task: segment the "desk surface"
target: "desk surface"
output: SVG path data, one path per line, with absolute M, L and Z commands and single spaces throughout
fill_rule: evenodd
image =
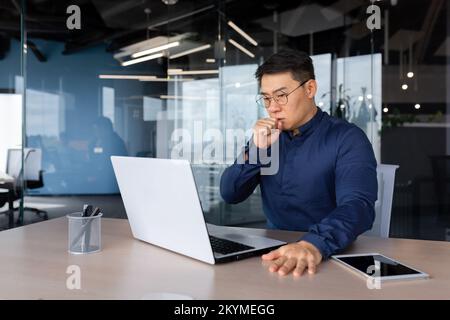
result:
M 65 217 L 48 221 L 0 232 L 0 299 L 142 299 L 154 293 L 168 292 L 186 295 L 196 299 L 450 299 L 450 243 L 446 242 L 361 237 L 349 248 L 348 253 L 379 252 L 429 273 L 433 277 L 428 280 L 417 280 L 382 284 L 381 289 L 368 289 L 364 279 L 333 261 L 323 261 L 315 275 L 306 275 L 300 278 L 284 277 L 269 272 L 258 257 L 220 265 L 212 266 L 133 239 L 127 220 L 102 219 L 103 252 L 87 255 L 71 255 L 67 253 L 67 222 Z M 69 265 L 78 265 L 81 271 L 81 289 L 67 290 L 66 281 L 69 276 L 66 272 Z M 288 241 L 298 239 L 299 233 L 280 231 L 249 229 L 249 233 L 264 235 Z

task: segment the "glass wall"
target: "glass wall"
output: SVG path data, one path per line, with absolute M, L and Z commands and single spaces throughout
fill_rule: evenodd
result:
M 23 178 L 28 179 L 34 177 L 28 173 L 22 170 L 22 164 L 25 157 L 34 158 L 34 154 L 30 154 L 28 149 L 23 150 L 23 134 L 24 108 L 25 58 L 28 51 L 23 20 L 26 5 L 20 1 L 9 1 L 0 3 L 0 132 L 0 230 L 14 226 L 15 222 L 21 223 L 21 211 L 23 191 L 25 187 Z
M 449 236 L 449 162 L 450 146 L 448 77 L 450 7 L 445 1 L 405 0 L 376 1 L 373 6 L 370 1 L 325 0 L 304 2 L 233 0 L 229 1 L 91 0 L 77 3 L 66 1 L 27 1 L 26 28 L 20 28 L 20 19 L 13 1 L 1 2 L 0 13 L 3 22 L 0 26 L 0 106 L 3 110 L 1 132 L 0 165 L 4 165 L 7 148 L 21 145 L 20 127 L 26 130 L 24 148 L 32 150 L 35 178 L 39 183 L 28 184 L 24 205 L 43 210 L 52 218 L 77 210 L 85 203 L 103 205 L 106 217 L 126 217 L 109 158 L 113 155 L 187 159 L 191 161 L 205 216 L 209 222 L 230 225 L 265 226 L 259 189 L 246 201 L 237 205 L 225 204 L 218 193 L 221 171 L 232 163 L 251 134 L 252 125 L 267 113 L 254 103 L 259 89 L 254 76 L 255 69 L 272 54 L 286 48 L 305 51 L 312 56 L 319 88 L 315 102 L 323 111 L 356 124 L 368 135 L 379 163 L 397 165 L 391 222 L 391 236 L 442 240 Z M 43 217 L 25 210 L 25 223 L 38 221 Z M 26 59 L 21 62 L 21 33 L 26 34 Z
M 168 106 L 173 107 L 178 115 L 176 128 L 186 136 L 193 137 L 192 141 L 186 143 L 191 153 L 186 157 L 194 163 L 197 184 L 201 193 L 203 207 L 210 222 L 229 225 L 240 224 L 264 226 L 265 220 L 262 211 L 260 193 L 258 187 L 248 200 L 238 205 L 227 205 L 221 199 L 219 193 L 220 174 L 226 166 L 233 162 L 239 153 L 233 146 L 242 145 L 251 137 L 251 129 L 258 119 L 267 116 L 266 111 L 256 106 L 255 97 L 259 90 L 254 74 L 258 65 L 275 52 L 288 48 L 306 51 L 312 56 L 315 65 L 319 88 L 316 98 L 318 106 L 329 113 L 355 123 L 364 130 L 373 144 L 376 155 L 380 160 L 380 145 L 382 82 L 382 55 L 369 48 L 374 35 L 369 31 L 364 42 L 367 49 L 351 55 L 348 48 L 338 51 L 336 44 L 326 43 L 324 32 L 345 30 L 352 18 L 347 13 L 358 8 L 364 9 L 359 5 L 342 12 L 321 4 L 294 5 L 280 2 L 264 3 L 256 7 L 249 1 L 218 1 L 210 14 L 195 14 L 186 19 L 169 22 L 168 32 L 177 34 L 187 32 L 202 40 L 196 45 L 199 50 L 169 60 L 169 70 L 183 72 L 191 80 L 180 84 L 169 84 L 169 91 L 178 91 L 178 95 L 169 97 Z M 224 152 L 216 152 L 212 162 L 210 154 L 195 146 L 213 146 L 215 141 L 221 141 Z M 351 35 L 344 35 L 349 47 Z M 169 12 L 175 11 L 176 6 L 170 6 Z M 220 144 L 215 144 L 217 150 Z

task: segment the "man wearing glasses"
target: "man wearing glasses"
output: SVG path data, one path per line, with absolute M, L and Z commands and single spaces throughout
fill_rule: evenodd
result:
M 331 117 L 315 105 L 314 98 L 317 88 L 312 60 L 307 54 L 295 51 L 284 51 L 273 55 L 258 68 L 255 75 L 259 82 L 261 90 L 256 102 L 266 108 L 269 117 L 257 121 L 253 129 L 253 136 L 242 155 L 243 161 L 237 161 L 223 172 L 220 188 L 223 199 L 228 203 L 239 203 L 249 197 L 259 184 L 261 189 L 263 209 L 267 219 L 269 228 L 307 232 L 298 242 L 288 244 L 261 257 L 268 262 L 270 271 L 285 275 L 292 273 L 296 276 L 301 276 L 306 269 L 311 274 L 316 273 L 316 267 L 321 261 L 342 250 L 354 241 L 358 235 L 371 228 L 374 218 L 374 206 L 377 196 L 377 185 L 376 162 L 371 144 L 362 130 L 356 126 L 343 120 Z M 279 157 L 270 161 L 279 161 L 279 170 L 274 174 L 266 175 L 261 172 L 265 165 L 259 160 L 253 162 L 249 161 L 249 153 L 264 150 L 269 154 L 272 147 L 279 147 Z

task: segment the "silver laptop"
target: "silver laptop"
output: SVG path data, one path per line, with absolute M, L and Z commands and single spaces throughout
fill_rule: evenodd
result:
M 178 253 L 212 264 L 241 259 L 270 251 L 286 243 L 281 241 L 257 236 L 252 236 L 229 227 L 206 224 L 197 191 L 191 167 L 187 160 L 156 159 L 152 158 L 118 157 L 114 155 L 111 159 L 133 235 L 135 238 Z

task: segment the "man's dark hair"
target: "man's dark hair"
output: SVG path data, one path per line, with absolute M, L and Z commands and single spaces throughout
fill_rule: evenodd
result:
M 284 50 L 269 57 L 263 64 L 259 66 L 255 73 L 255 75 L 260 85 L 263 74 L 273 74 L 286 72 L 290 71 L 294 79 L 301 82 L 311 79 L 315 79 L 314 68 L 312 60 L 308 54 L 304 52 L 292 50 Z

